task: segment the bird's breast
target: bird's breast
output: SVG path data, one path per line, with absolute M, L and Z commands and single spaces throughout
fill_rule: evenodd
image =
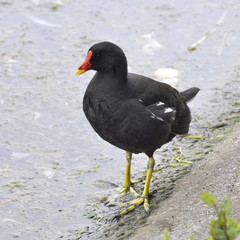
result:
M 143 152 L 153 146 L 160 146 L 164 141 L 170 131 L 170 124 L 162 119 L 154 118 L 152 117 L 153 115 L 145 106 L 140 103 L 138 99 L 122 99 L 111 97 L 111 100 L 105 96 L 101 98 L 95 98 L 95 96 L 88 95 L 84 99 L 84 111 L 88 120 L 94 129 L 103 139 L 116 146 L 128 151 L 135 152 Z

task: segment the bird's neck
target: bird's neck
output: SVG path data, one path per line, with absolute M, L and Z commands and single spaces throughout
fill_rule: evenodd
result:
M 111 82 L 120 83 L 126 83 L 127 81 L 127 75 L 128 71 L 127 70 L 127 66 L 121 66 L 117 65 L 119 66 L 112 66 L 106 69 L 104 69 L 98 70 L 96 75 L 97 75 L 100 80 L 106 82 L 110 80 Z
M 123 83 L 127 82 L 127 75 L 128 71 L 127 69 L 127 65 L 123 66 L 118 66 L 114 67 L 113 65 L 112 70 L 112 71 L 115 76 L 116 80 Z

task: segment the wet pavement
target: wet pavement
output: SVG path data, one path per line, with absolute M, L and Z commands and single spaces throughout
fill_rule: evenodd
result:
M 239 60 L 240 46 L 239 39 L 240 5 L 237 0 L 223 1 L 213 1 L 207 0 L 190 4 L 187 0 L 173 1 L 120 1 L 116 2 L 103 0 L 82 2 L 73 1 L 3 0 L 0 4 L 0 115 L 0 234 L 3 239 L 88 239 L 107 238 L 118 239 L 132 233 L 126 229 L 140 223 L 146 216 L 141 208 L 118 223 L 108 221 L 119 211 L 118 207 L 108 209 L 100 200 L 115 194 L 122 183 L 123 173 L 125 167 L 124 152 L 99 139 L 90 126 L 82 112 L 82 97 L 89 81 L 94 73 L 89 72 L 77 78 L 73 76 L 76 69 L 82 62 L 89 47 L 94 43 L 105 40 L 111 41 L 122 47 L 128 59 L 130 71 L 174 84 L 181 91 L 193 86 L 201 88 L 201 93 L 189 104 L 194 114 L 190 134 L 204 136 L 201 140 L 178 139 L 164 147 L 164 152 L 156 152 L 157 168 L 162 169 L 156 173 L 152 185 L 154 193 L 152 208 L 161 200 L 161 196 L 168 196 L 174 188 L 174 181 L 189 171 L 191 164 L 175 167 L 170 164 L 173 155 L 180 146 L 185 155 L 185 160 L 195 161 L 203 158 L 215 143 L 224 138 L 225 130 L 221 132 L 221 128 L 230 129 L 239 116 L 239 85 L 240 69 Z M 133 166 L 134 178 L 141 181 L 136 188 L 142 189 L 143 172 L 146 167 L 147 160 L 145 155 L 134 155 Z M 166 68 L 178 73 L 171 77 L 165 72 Z M 213 132 L 214 125 L 219 127 Z M 117 235 L 111 234 L 111 228 Z

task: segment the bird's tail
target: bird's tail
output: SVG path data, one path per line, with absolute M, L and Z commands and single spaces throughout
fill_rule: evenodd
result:
M 189 126 L 191 121 L 191 113 L 189 107 L 187 106 L 187 102 L 188 102 L 194 98 L 196 96 L 200 89 L 195 87 L 194 87 L 180 93 L 180 98 L 184 105 L 184 106 L 181 112 L 178 117 L 177 121 L 175 123 L 172 127 L 172 132 L 175 134 L 183 135 L 187 134 L 189 130 Z
M 180 93 L 180 99 L 183 100 L 181 101 L 186 103 L 192 100 L 197 94 L 200 90 L 200 89 L 196 87 L 192 87 L 192 88 L 186 90 Z

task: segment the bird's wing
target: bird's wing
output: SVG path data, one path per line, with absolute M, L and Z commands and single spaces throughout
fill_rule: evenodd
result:
M 130 91 L 135 95 L 131 97 L 134 97 L 140 99 L 145 106 L 148 106 L 159 102 L 159 101 L 163 103 L 167 106 L 176 108 L 177 111 L 179 103 L 181 105 L 180 95 L 178 91 L 170 86 L 170 85 L 160 82 L 154 80 L 143 76 L 131 73 L 129 73 L 128 76 L 128 83 Z
M 191 115 L 190 110 L 186 103 L 198 93 L 199 89 L 197 88 L 191 88 L 181 93 L 180 93 L 174 88 L 167 84 L 159 82 L 143 76 L 131 73 L 128 73 L 128 81 L 129 87 L 135 95 L 131 97 L 138 98 L 146 107 L 149 110 L 160 120 L 161 118 L 168 122 L 172 124 L 171 130 L 173 134 L 178 134 L 182 135 L 187 134 L 189 129 L 189 125 L 191 121 Z M 162 106 L 159 105 L 162 104 Z
M 172 124 L 175 119 L 176 111 L 174 108 L 171 108 L 167 106 L 162 102 L 158 102 L 156 103 L 151 105 L 146 108 L 151 114 L 151 118 L 159 120 L 163 122 L 167 122 L 171 124 Z

